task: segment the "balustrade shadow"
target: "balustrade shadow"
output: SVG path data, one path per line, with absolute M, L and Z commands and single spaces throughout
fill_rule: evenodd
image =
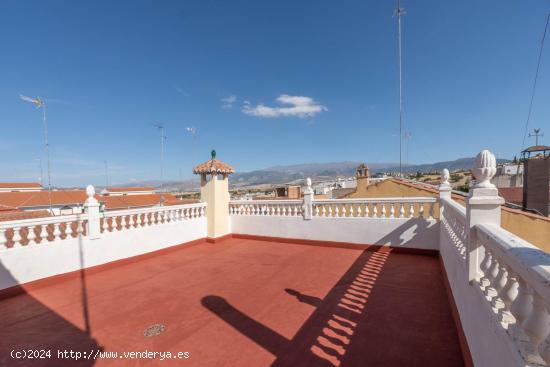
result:
M 402 247 L 409 247 L 413 248 L 417 245 L 431 241 L 435 239 L 439 240 L 439 223 L 433 222 L 421 217 L 407 220 L 405 223 L 378 240 L 373 244 L 383 246 L 389 246 L 397 248 Z M 404 240 L 402 236 L 405 232 L 412 229 L 414 230 L 413 235 L 410 239 Z
M 67 358 L 58 358 L 58 351 L 62 353 L 66 352 L 93 353 L 104 350 L 91 335 L 82 243 L 82 237 L 78 236 L 80 263 L 81 267 L 79 276 L 81 289 L 80 293 L 84 330 L 68 321 L 62 316 L 34 297 L 26 290 L 24 285 L 18 285 L 11 288 L 11 292 L 5 292 L 3 297 L 0 297 L 0 359 L 0 366 L 93 366 L 95 362 L 93 358 L 89 359 L 82 357 L 78 360 Z M 0 260 L 0 278 L 8 283 L 17 284 L 18 282 Z M 33 358 L 14 358 L 16 352 L 27 353 L 31 352 L 36 353 Z M 50 358 L 45 354 L 50 350 Z M 36 358 L 40 355 L 44 358 Z
M 362 253 L 323 299 L 303 294 L 288 288 L 284 291 L 301 302 L 314 306 L 315 310 L 290 340 L 238 310 L 222 297 L 211 295 L 202 298 L 202 304 L 228 324 L 274 355 L 276 359 L 272 365 L 280 367 L 311 366 L 329 367 L 340 366 L 464 366 L 456 329 L 444 287 L 439 263 L 437 257 L 392 253 L 392 249 L 372 246 Z

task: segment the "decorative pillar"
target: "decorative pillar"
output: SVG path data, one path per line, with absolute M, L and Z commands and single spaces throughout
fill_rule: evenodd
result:
M 475 178 L 475 182 L 470 188 L 468 197 L 466 201 L 466 224 L 469 229 L 467 260 L 468 264 L 468 278 L 471 283 L 480 276 L 480 263 L 483 253 L 481 253 L 482 249 L 477 243 L 475 236 L 474 226 L 478 224 L 491 224 L 500 226 L 501 218 L 501 206 L 505 200 L 498 195 L 498 189 L 490 181 L 496 172 L 496 160 L 494 155 L 488 150 L 483 150 L 477 155 L 472 169 L 472 173 Z
M 311 220 L 312 218 L 314 194 L 312 187 L 311 188 L 312 183 L 310 178 L 308 177 L 306 181 L 306 185 L 307 185 L 304 191 L 303 204 L 303 216 L 304 220 Z
M 206 212 L 207 222 L 207 241 L 214 242 L 221 237 L 230 234 L 229 211 L 229 205 L 230 197 L 228 187 L 228 178 L 229 174 L 234 173 L 234 169 L 225 163 L 215 158 L 216 154 L 214 149 L 211 153 L 211 159 L 197 166 L 193 169 L 193 173 L 201 175 L 201 201 L 207 204 Z
M 87 235 L 90 240 L 99 239 L 101 234 L 100 223 L 100 203 L 94 198 L 95 192 L 95 188 L 91 185 L 87 185 L 86 192 L 88 197 L 84 204 L 85 211 L 87 214 L 88 219 L 87 228 Z
M 442 172 L 441 176 L 441 180 L 439 188 L 439 193 L 440 198 L 446 198 L 450 199 L 452 190 L 451 186 L 449 183 L 450 173 L 449 175 L 449 170 L 445 168 Z M 440 211 L 442 206 L 440 204 Z

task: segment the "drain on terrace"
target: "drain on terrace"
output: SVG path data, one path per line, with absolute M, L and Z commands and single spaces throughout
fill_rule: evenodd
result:
M 154 324 L 145 329 L 143 333 L 145 337 L 150 337 L 158 335 L 164 331 L 165 330 L 165 326 L 162 324 Z

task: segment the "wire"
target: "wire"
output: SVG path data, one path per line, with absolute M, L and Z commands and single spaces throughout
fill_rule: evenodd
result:
M 525 145 L 525 141 L 527 137 L 530 119 L 531 119 L 532 110 L 536 89 L 538 78 L 542 57 L 543 50 L 547 32 L 548 26 L 550 22 L 550 14 L 549 12 L 546 22 L 543 35 L 541 42 L 538 58 L 537 66 L 533 85 L 531 95 L 527 118 L 526 120 L 523 139 L 521 149 L 523 152 Z

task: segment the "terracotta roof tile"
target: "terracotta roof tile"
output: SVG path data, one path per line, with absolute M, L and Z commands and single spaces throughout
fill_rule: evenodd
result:
M 48 210 L 37 210 L 35 211 L 17 211 L 5 213 L 0 213 L 0 221 L 7 221 L 18 220 L 38 218 L 47 217 L 51 216 Z
M 107 191 L 110 192 L 124 192 L 143 191 L 154 191 L 154 188 L 152 187 L 115 187 L 113 188 L 107 188 Z
M 0 182 L 0 188 L 36 188 L 41 189 L 42 185 L 38 183 L 24 182 Z
M 211 159 L 193 168 L 193 173 L 196 174 L 208 173 L 227 174 L 234 173 L 234 168 L 223 162 L 217 159 Z

